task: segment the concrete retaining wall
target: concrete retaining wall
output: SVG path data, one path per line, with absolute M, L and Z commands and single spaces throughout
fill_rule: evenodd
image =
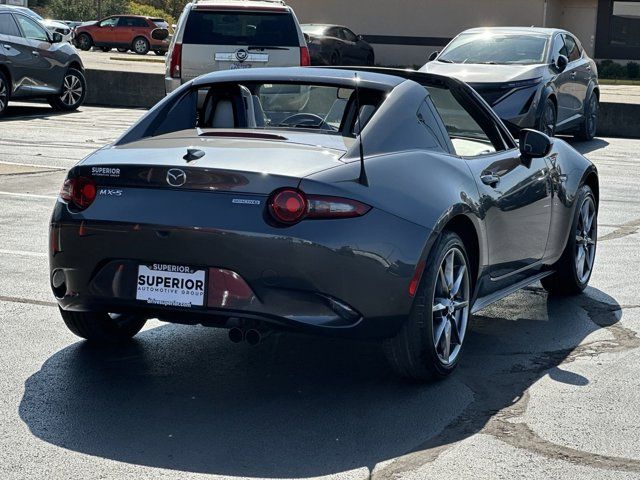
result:
M 86 70 L 88 89 L 86 104 L 100 106 L 115 106 L 139 108 L 150 108 L 165 96 L 164 79 L 163 75 L 158 74 L 103 70 Z M 640 104 L 602 103 L 601 105 L 598 136 L 615 137 L 640 138 Z

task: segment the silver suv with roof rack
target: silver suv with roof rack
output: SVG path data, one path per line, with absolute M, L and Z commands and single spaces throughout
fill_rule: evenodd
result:
M 184 83 L 209 72 L 224 70 L 270 67 L 310 66 L 310 56 L 303 32 L 292 8 L 280 0 L 196 0 L 186 5 L 178 21 L 166 62 L 165 88 L 168 94 Z

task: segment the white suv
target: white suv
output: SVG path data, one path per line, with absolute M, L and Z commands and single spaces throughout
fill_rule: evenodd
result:
M 170 45 L 166 64 L 165 87 L 168 94 L 184 83 L 203 74 L 214 71 L 244 68 L 302 66 L 310 65 L 309 51 L 301 28 L 292 8 L 280 0 L 197 0 L 187 5 L 180 17 Z

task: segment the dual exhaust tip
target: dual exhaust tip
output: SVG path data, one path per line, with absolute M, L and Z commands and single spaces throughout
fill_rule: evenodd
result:
M 228 335 L 231 342 L 237 344 L 241 343 L 245 341 L 252 346 L 256 346 L 261 343 L 263 338 L 263 334 L 259 330 L 255 329 L 242 330 L 242 329 L 235 327 L 229 330 Z

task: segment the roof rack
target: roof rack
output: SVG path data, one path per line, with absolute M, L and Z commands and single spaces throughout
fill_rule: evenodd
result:
M 286 6 L 286 2 L 283 0 L 193 0 L 192 4 L 198 4 L 203 2 L 210 3 L 224 3 L 241 2 L 239 3 L 246 2 L 260 2 L 271 3 Z

